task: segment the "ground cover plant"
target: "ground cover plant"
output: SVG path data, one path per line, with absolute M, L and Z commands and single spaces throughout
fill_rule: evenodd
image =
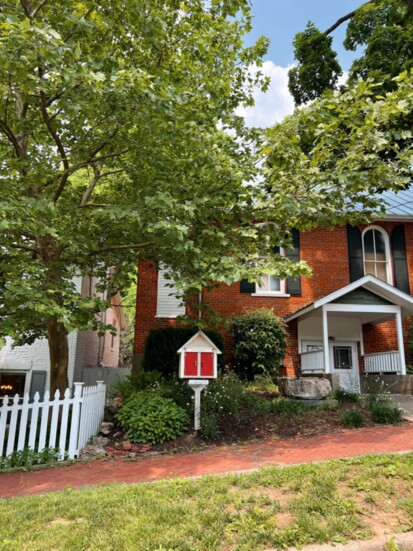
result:
M 377 534 L 413 530 L 413 454 L 376 456 L 282 468 L 271 467 L 249 475 L 231 475 L 190 480 L 180 479 L 148 484 L 128 485 L 108 485 L 34 497 L 18 498 L 0 501 L 0 544 L 2 549 L 31 551 L 36 550 L 110 549 L 114 551 L 127 549 L 142 550 L 246 550 L 281 549 L 313 543 L 336 543 L 369 538 Z

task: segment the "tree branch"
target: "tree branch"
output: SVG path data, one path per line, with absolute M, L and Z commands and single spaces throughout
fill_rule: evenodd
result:
M 63 191 L 68 179 L 69 175 L 69 162 L 62 142 L 60 138 L 52 124 L 47 108 L 47 101 L 46 96 L 43 90 L 40 91 L 41 103 L 41 112 L 45 123 L 48 130 L 56 145 L 58 150 L 65 170 L 62 176 L 53 196 L 53 202 L 56 203 Z M 41 79 L 43 75 L 43 71 L 39 67 L 39 75 Z
M 90 183 L 83 196 L 81 201 L 80 206 L 83 207 L 85 206 L 100 178 L 102 169 L 102 164 L 98 164 L 94 166 L 93 165 L 94 175 Z
M 357 8 L 357 9 L 340 18 L 322 34 L 326 35 L 326 36 L 330 34 L 343 23 L 352 18 L 357 12 L 359 8 Z M 373 2 L 373 0 L 370 0 L 364 4 L 362 5 L 366 5 Z
M 33 10 L 32 15 L 32 19 L 34 19 L 37 14 L 44 6 L 48 1 L 49 0 L 42 0 L 37 7 Z
M 12 145 L 15 151 L 17 158 L 21 158 L 21 151 L 17 138 L 14 134 L 13 132 L 4 121 L 0 120 L 0 129 L 7 138 Z

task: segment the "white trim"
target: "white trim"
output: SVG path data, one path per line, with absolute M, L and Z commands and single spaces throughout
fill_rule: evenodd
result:
M 288 298 L 292 295 L 281 292 L 266 292 L 268 291 L 261 293 L 252 293 L 251 296 L 256 297 L 273 297 L 284 298 Z
M 177 352 L 178 353 L 185 351 L 191 351 L 193 352 L 201 350 L 206 352 L 210 352 L 212 348 L 217 354 L 223 353 L 219 349 L 208 337 L 203 331 L 200 330 L 188 340 Z M 191 343 L 200 336 L 205 342 L 207 346 L 208 344 L 211 348 L 200 349 L 200 347 L 191 347 Z
M 393 283 L 393 273 L 391 259 L 391 255 L 389 237 L 386 231 L 381 226 L 375 225 L 371 225 L 366 227 L 363 231 L 361 236 L 362 242 L 363 268 L 363 272 L 365 273 L 365 262 L 373 262 L 375 265 L 381 261 L 373 260 L 370 261 L 365 259 L 364 238 L 366 233 L 371 230 L 375 230 L 379 232 L 383 235 L 385 244 L 385 252 L 386 260 L 380 263 L 386 264 L 386 270 L 387 280 L 386 282 L 392 285 Z M 375 243 L 373 238 L 374 252 L 375 250 Z
M 288 322 L 304 315 L 326 304 L 330 303 L 360 287 L 365 287 L 369 290 L 387 300 L 398 299 L 407 307 L 411 308 L 411 314 L 413 314 L 413 297 L 399 290 L 387 283 L 370 274 L 317 300 L 305 307 L 285 317 L 285 321 Z M 386 296 L 387 292 L 390 296 Z
M 323 305 L 322 312 L 322 316 L 323 338 L 323 343 L 324 365 L 324 369 L 325 373 L 331 373 L 329 358 L 329 350 L 328 327 L 328 316 L 326 308 Z
M 403 334 L 402 320 L 400 307 L 399 310 L 396 314 L 396 318 L 397 336 L 398 344 L 400 359 L 400 375 L 406 375 L 406 367 L 404 347 Z
M 324 309 L 330 312 L 343 312 L 366 313 L 395 313 L 400 310 L 400 306 L 388 305 L 374 305 L 352 304 L 341 304 L 331 303 L 323 306 Z

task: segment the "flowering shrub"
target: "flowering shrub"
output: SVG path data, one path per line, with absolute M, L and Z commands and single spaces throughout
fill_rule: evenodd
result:
M 273 376 L 282 362 L 286 348 L 286 333 L 284 322 L 274 314 L 272 310 L 263 308 L 254 311 L 248 312 L 233 319 L 232 334 L 235 341 L 235 357 L 238 362 L 238 370 L 240 375 L 249 380 L 253 380 L 256 374 Z
M 271 405 L 269 401 L 245 389 L 238 377 L 234 374 L 230 374 L 210 382 L 209 386 L 203 391 L 201 403 L 202 412 L 201 421 L 201 434 L 207 440 L 211 440 L 215 439 L 219 432 L 220 424 L 225 420 L 227 423 L 230 416 L 232 423 L 238 424 L 255 416 L 264 414 L 269 411 Z

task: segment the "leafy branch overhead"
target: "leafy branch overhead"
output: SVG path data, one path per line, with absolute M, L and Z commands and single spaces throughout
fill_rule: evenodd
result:
M 313 23 L 309 22 L 305 31 L 298 33 L 294 39 L 295 57 L 298 65 L 289 71 L 289 88 L 297 106 L 320 97 L 324 91 L 336 89 L 339 78 L 343 73 L 335 52 L 332 47 L 332 34 L 340 25 L 347 24 L 344 46 L 348 51 L 356 51 L 358 47 L 363 48 L 362 54 L 354 60 L 349 72 L 348 84 L 352 85 L 360 79 L 373 78 L 379 82 L 384 82 L 385 89 L 394 89 L 391 79 L 403 71 L 413 67 L 413 8 L 411 0 L 371 0 L 361 4 L 359 8 L 344 15 L 323 32 L 317 29 Z

